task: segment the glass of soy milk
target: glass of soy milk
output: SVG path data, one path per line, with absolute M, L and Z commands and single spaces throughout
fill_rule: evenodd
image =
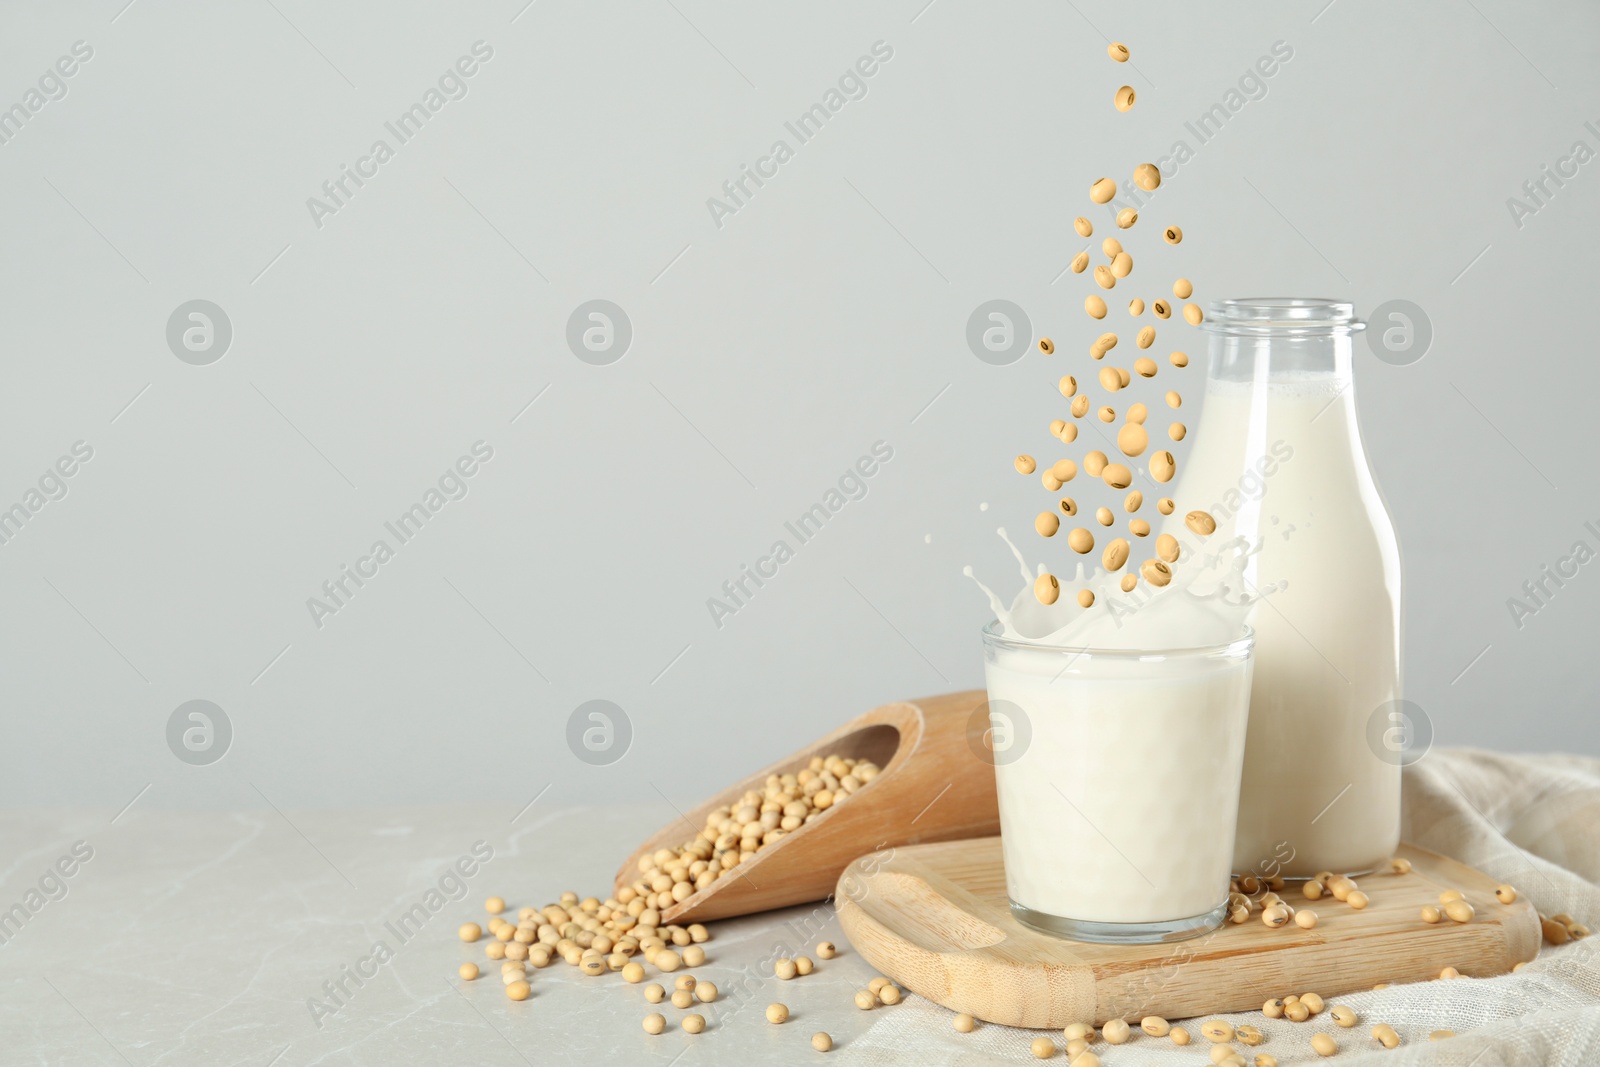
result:
M 1014 916 L 1030 928 L 1076 940 L 1109 943 L 1150 943 L 1196 936 L 1220 926 L 1226 911 L 1249 708 L 1254 634 L 1241 625 L 1235 639 L 1216 645 L 1159 649 L 1069 647 L 1057 635 L 1031 639 L 998 620 L 984 629 L 985 663 L 1006 880 Z

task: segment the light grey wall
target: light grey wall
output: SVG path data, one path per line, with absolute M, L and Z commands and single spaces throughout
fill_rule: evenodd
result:
M 1 503 L 9 507 L 79 440 L 94 454 L 0 551 L 0 800 L 140 804 L 290 806 L 482 799 L 576 803 L 664 794 L 685 803 L 883 700 L 979 685 L 983 605 L 958 571 L 965 562 L 1000 580 L 1014 572 L 991 527 L 1032 513 L 1008 459 L 1050 414 L 1059 361 L 985 365 L 965 345 L 967 316 L 993 297 L 1021 304 L 1039 333 L 1082 333 L 1071 224 L 1089 183 L 1188 141 L 1195 154 L 1163 188 L 1144 225 L 1182 223 L 1181 261 L 1204 297 L 1291 293 L 1416 302 L 1436 333 L 1421 362 L 1389 367 L 1362 348 L 1357 377 L 1364 431 L 1406 558 L 1408 695 L 1429 712 L 1441 743 L 1600 752 L 1592 644 L 1600 614 L 1600 564 L 1589 564 L 1518 630 L 1505 601 L 1600 523 L 1589 401 L 1600 381 L 1593 353 L 1600 161 L 1591 162 L 1518 226 L 1506 201 L 1581 140 L 1600 150 L 1600 13 L 1592 4 L 1349 0 L 1234 5 L 906 2 L 719 5 L 697 0 L 629 3 L 315 4 L 300 0 L 107 0 L 89 5 L 8 4 L 0 12 L 0 107 L 15 104 L 79 40 L 94 53 L 0 150 Z M 705 603 L 880 440 L 893 458 L 742 610 L 715 627 Z M 480 440 L 494 456 L 339 612 L 314 626 L 308 602 Z M 592 698 L 624 707 L 634 735 L 626 757 L 597 771 L 568 752 L 568 715 Z M 168 751 L 167 724 L 179 704 L 199 698 L 224 708 L 234 735 L 222 761 L 191 767 Z M 625 309 L 633 341 L 620 362 L 590 366 L 568 350 L 568 317 L 593 298 Z M 220 361 L 191 366 L 168 348 L 168 317 L 195 298 L 223 308 L 234 336 Z M 881 40 L 893 54 L 809 144 L 784 129 Z M 1294 53 L 1208 144 L 1184 130 L 1280 40 Z M 384 130 L 480 40 L 494 52 L 408 144 Z M 706 201 L 781 138 L 794 158 L 719 227 Z M 381 137 L 396 154 L 319 227 L 306 202 Z M 1129 115 L 1109 106 L 1124 75 L 1142 95 Z M 1110 64 L 1102 34 L 1131 43 L 1133 65 Z

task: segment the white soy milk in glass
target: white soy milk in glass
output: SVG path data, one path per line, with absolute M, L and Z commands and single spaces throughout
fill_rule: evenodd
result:
M 987 682 L 991 720 L 1008 735 L 1005 746 L 996 745 L 995 765 L 1008 893 L 1020 922 L 1079 940 L 1135 942 L 1170 940 L 1200 934 L 1221 924 L 1227 899 L 1248 709 L 1251 669 L 1249 636 L 1211 648 L 1152 651 L 1071 648 L 1000 636 L 998 621 L 985 631 Z

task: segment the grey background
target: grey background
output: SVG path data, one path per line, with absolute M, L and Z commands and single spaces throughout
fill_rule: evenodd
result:
M 1433 321 L 1432 351 L 1410 367 L 1358 359 L 1362 426 L 1406 559 L 1406 694 L 1429 712 L 1437 743 L 1600 752 L 1591 646 L 1600 610 L 1600 571 L 1590 565 L 1519 631 L 1504 602 L 1599 520 L 1590 418 L 1600 163 L 1592 162 L 1519 230 L 1504 202 L 1600 122 L 1600 12 L 1589 4 L 1348 0 L 1228 5 L 1035 3 L 581 4 L 555 0 L 429 5 L 116 1 L 0 8 L 0 107 L 14 104 L 79 39 L 95 54 L 0 152 L 0 322 L 7 386 L 0 398 L 0 502 L 9 507 L 78 439 L 95 455 L 0 553 L 0 684 L 5 694 L 0 803 L 223 806 L 492 802 L 695 799 L 878 702 L 981 684 L 978 632 L 988 613 L 959 567 L 1009 585 L 1015 571 L 992 526 L 1026 527 L 1033 497 L 1008 464 L 1053 415 L 1061 356 L 990 367 L 965 348 L 966 319 L 982 300 L 1006 298 L 1077 353 L 1084 279 L 1064 276 L 1089 181 L 1159 155 L 1279 39 L 1295 56 L 1162 190 L 1142 226 L 1183 225 L 1180 263 L 1202 298 L 1280 293 L 1415 300 Z M 305 603 L 479 439 L 495 449 L 469 486 L 320 630 Z M 742 611 L 715 628 L 705 603 L 881 439 L 895 457 Z M 450 103 L 320 230 L 305 203 L 481 38 L 495 52 Z M 720 229 L 705 204 L 880 39 L 895 53 L 826 128 Z M 611 366 L 584 364 L 565 346 L 568 315 L 590 299 L 614 300 L 632 320 L 631 349 Z M 568 714 L 588 699 L 614 700 L 632 718 L 631 750 L 598 769 L 567 751 Z M 164 337 L 174 307 L 214 300 L 232 319 L 232 348 L 209 367 L 180 362 Z M 168 716 L 196 698 L 225 708 L 234 738 L 225 759 L 194 767 L 167 750 Z M 1127 116 L 1109 105 L 1124 78 L 1142 94 Z M 1105 59 L 1107 35 L 1133 46 L 1128 67 Z

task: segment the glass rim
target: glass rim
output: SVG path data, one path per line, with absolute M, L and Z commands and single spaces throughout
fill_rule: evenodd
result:
M 1210 645 L 1155 649 L 1125 649 L 1047 644 L 1032 639 L 1010 636 L 997 632 L 1001 621 L 996 618 L 983 627 L 982 634 L 985 645 L 1020 651 L 1067 654 L 1079 657 L 1132 660 L 1199 659 L 1243 654 L 1248 655 L 1252 652 L 1256 636 L 1254 629 L 1247 624 L 1243 626 L 1240 636 L 1225 642 Z
M 1353 303 L 1342 299 L 1296 297 L 1254 297 L 1213 301 L 1201 328 L 1210 333 L 1223 335 L 1265 337 L 1295 337 L 1349 335 L 1365 330 L 1367 323 L 1356 316 Z

